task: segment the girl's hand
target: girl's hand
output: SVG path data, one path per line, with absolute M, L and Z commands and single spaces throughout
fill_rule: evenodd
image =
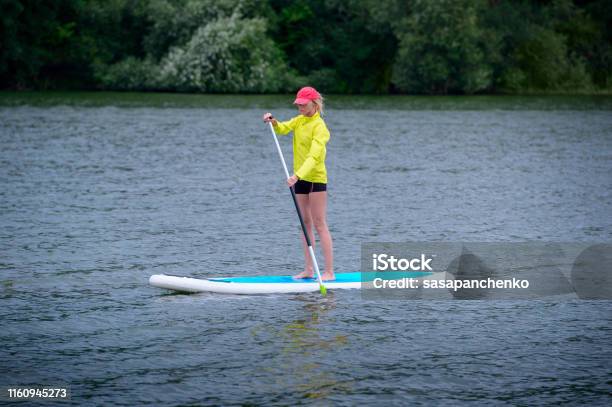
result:
M 272 122 L 273 125 L 276 125 L 277 123 L 276 118 L 275 120 L 271 113 L 268 112 L 263 115 L 263 121 L 266 123 Z
M 293 174 L 290 178 L 287 179 L 287 183 L 289 187 L 291 187 L 300 179 L 296 176 L 298 175 Z

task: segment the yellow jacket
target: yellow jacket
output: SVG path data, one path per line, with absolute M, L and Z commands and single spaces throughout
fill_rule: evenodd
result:
M 295 117 L 288 121 L 282 122 L 278 122 L 274 127 L 275 132 L 279 135 L 285 135 L 292 131 L 294 132 L 293 140 L 294 162 L 293 160 L 294 173 L 302 180 L 318 183 L 327 183 L 327 174 L 325 165 L 326 149 L 326 144 L 330 138 L 330 134 L 325 123 L 318 112 L 311 117 L 300 115 Z

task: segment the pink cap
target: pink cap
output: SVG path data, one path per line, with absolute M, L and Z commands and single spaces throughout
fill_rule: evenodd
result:
M 297 104 L 306 104 L 313 100 L 320 99 L 321 97 L 320 93 L 316 89 L 312 87 L 302 87 L 297 93 L 295 101 L 292 103 Z

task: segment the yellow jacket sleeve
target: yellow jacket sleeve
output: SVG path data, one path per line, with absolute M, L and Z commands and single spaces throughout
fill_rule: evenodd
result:
M 304 162 L 295 174 L 301 179 L 305 178 L 311 172 L 314 167 L 325 159 L 326 148 L 325 146 L 331 137 L 329 131 L 324 123 L 321 123 L 314 129 L 312 142 L 310 149 Z
M 291 119 L 291 120 L 283 122 L 277 121 L 277 125 L 273 125 L 274 130 L 277 135 L 285 135 L 294 130 L 297 123 L 298 116 Z

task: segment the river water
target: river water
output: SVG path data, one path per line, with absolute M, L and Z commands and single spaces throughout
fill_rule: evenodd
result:
M 66 385 L 72 393 L 66 404 L 121 405 L 321 405 L 492 404 L 607 404 L 612 390 L 612 304 L 608 301 L 551 300 L 531 301 L 406 301 L 366 300 L 356 291 L 336 291 L 323 298 L 318 294 L 243 296 L 207 294 L 180 295 L 147 286 L 148 276 L 161 273 L 198 277 L 296 273 L 302 265 L 300 231 L 273 141 L 259 117 L 268 109 L 281 119 L 295 115 L 288 96 L 249 97 L 106 94 L 2 94 L 0 104 L 0 386 Z M 485 98 L 332 97 L 328 98 L 326 121 L 333 135 L 328 147 L 328 218 L 334 241 L 336 271 L 359 271 L 362 242 L 444 241 L 449 242 L 612 242 L 612 99 L 604 98 L 505 97 Z M 290 137 L 280 140 L 290 163 Z

